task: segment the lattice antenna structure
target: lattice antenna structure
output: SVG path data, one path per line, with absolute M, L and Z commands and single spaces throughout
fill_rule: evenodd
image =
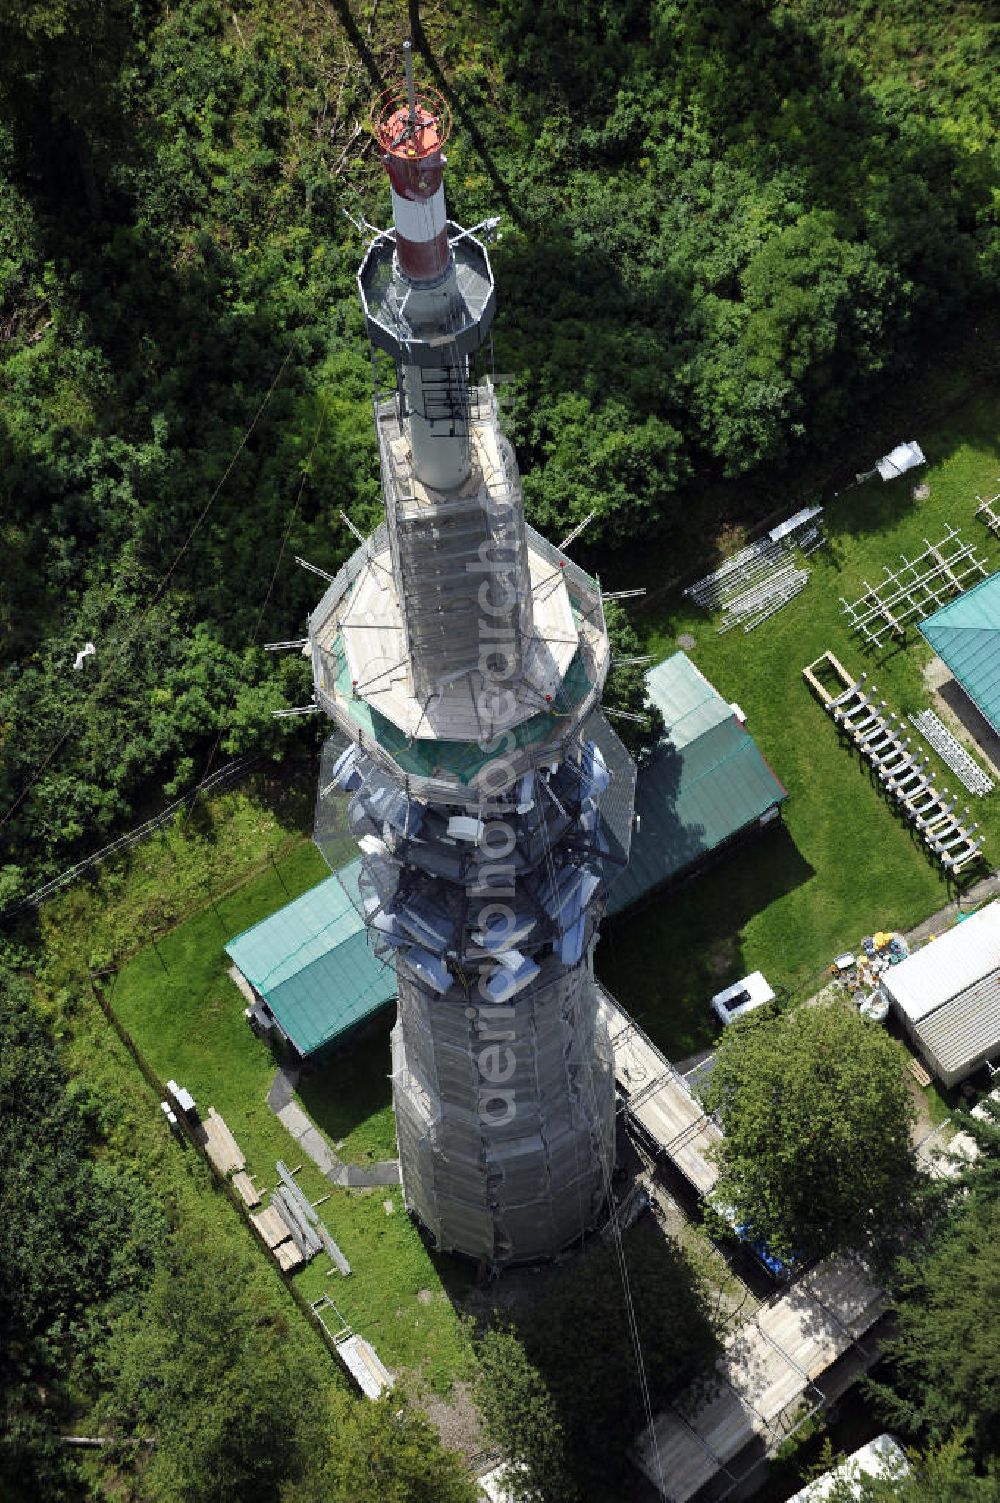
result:
M 881 646 L 889 635 L 901 640 L 907 623 L 921 620 L 933 613 L 951 597 L 965 589 L 964 581 L 971 576 L 987 577 L 988 569 L 976 553 L 976 546 L 962 541 L 959 531 L 949 525 L 945 536 L 935 545 L 925 539 L 925 549 L 912 561 L 901 554 L 901 566 L 895 570 L 883 565 L 884 580 L 873 586 L 864 578 L 864 594 L 851 603 L 841 596 L 841 607 L 856 632 L 872 645 Z
M 614 1084 L 606 1017 L 590 961 L 609 885 L 629 859 L 636 768 L 600 709 L 610 652 L 599 583 L 526 524 L 516 456 L 500 425 L 494 386 L 472 382 L 469 363 L 487 338 L 496 307 L 493 272 L 483 240 L 448 219 L 444 196 L 444 145 L 452 124 L 443 99 L 415 84 L 409 53 L 405 83 L 376 102 L 371 121 L 390 183 L 393 227 L 370 240 L 357 279 L 372 352 L 388 355 L 396 372 L 395 390 L 375 390 L 374 408 L 386 517 L 333 578 L 308 622 L 316 703 L 335 723 L 322 757 L 314 838 L 335 867 L 345 820 L 362 853 L 358 900 L 375 953 L 396 967 L 398 996 L 391 1074 L 405 1202 L 439 1247 L 494 1265 L 553 1257 L 586 1234 L 601 1215 L 607 1191 L 601 1162 L 614 1146 Z
M 1000 492 L 985 499 L 977 495 L 975 499 L 979 502 L 975 514 L 995 535 L 1000 536 Z
M 708 611 L 721 610 L 722 618 L 717 630 L 721 634 L 741 625 L 746 634 L 771 617 L 800 592 L 808 582 L 810 571 L 796 566 L 795 555 L 807 556 L 826 542 L 820 521 L 823 507 L 805 507 L 775 527 L 766 535 L 723 562 L 718 568 L 685 589 L 684 594 Z

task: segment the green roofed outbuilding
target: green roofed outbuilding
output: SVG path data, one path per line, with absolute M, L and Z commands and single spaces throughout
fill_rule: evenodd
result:
M 919 630 L 994 731 L 1000 734 L 1000 573 L 996 573 L 946 604 L 919 625 Z
M 358 886 L 361 862 L 356 860 L 231 941 L 224 948 L 266 1011 L 299 1054 L 306 1057 L 328 1048 L 388 1003 L 396 994 L 395 970 L 378 959 L 370 948 L 360 909 Z
M 663 737 L 639 768 L 635 804 L 638 819 L 628 866 L 612 887 L 608 911 L 613 914 L 628 908 L 656 890 L 697 869 L 723 847 L 758 830 L 780 816 L 780 806 L 787 795 L 746 728 L 737 707 L 726 702 L 683 651 L 679 651 L 647 673 L 648 695 L 662 712 L 666 728 Z

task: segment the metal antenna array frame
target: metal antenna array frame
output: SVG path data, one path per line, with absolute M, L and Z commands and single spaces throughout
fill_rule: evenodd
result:
M 923 619 L 934 612 L 952 596 L 965 590 L 963 582 L 972 573 L 987 578 L 988 570 L 976 553 L 976 545 L 962 541 L 959 531 L 949 525 L 945 536 L 935 545 L 925 538 L 925 548 L 913 561 L 901 554 L 901 567 L 895 570 L 883 565 L 885 579 L 874 587 L 864 578 L 864 594 L 852 603 L 841 597 L 842 612 L 849 618 L 853 629 L 873 645 L 882 646 L 886 636 L 904 637 L 906 622 Z
M 976 509 L 975 516 L 979 517 L 994 535 L 1000 536 L 1000 518 L 994 509 L 1000 501 L 1000 491 L 997 494 L 984 500 L 977 494 L 975 498 L 979 504 Z

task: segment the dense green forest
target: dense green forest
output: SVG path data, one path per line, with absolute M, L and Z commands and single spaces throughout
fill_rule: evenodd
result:
M 361 243 L 342 210 L 384 221 L 388 195 L 364 125 L 373 92 L 399 75 L 399 38 L 414 24 L 421 77 L 444 88 L 456 114 L 447 185 L 453 214 L 466 222 L 501 212 L 495 369 L 510 376 L 508 413 L 533 521 L 555 536 L 594 509 L 580 558 L 613 574 L 617 547 L 644 539 L 651 576 L 675 575 L 716 542 L 700 501 L 722 477 L 746 477 L 748 511 L 766 478 L 850 449 L 863 410 L 949 337 L 988 316 L 998 270 L 995 23 L 990 7 L 764 0 L 747 3 L 452 3 L 420 18 L 419 7 L 254 3 L 26 0 L 0 17 L 0 527 L 1 903 L 105 840 L 236 751 L 281 752 L 270 710 L 308 695 L 304 663 L 262 653 L 263 641 L 299 635 L 317 583 L 292 563 L 297 552 L 330 569 L 352 545 L 339 511 L 368 528 L 380 514 L 368 361 L 353 278 Z M 77 673 L 72 659 L 88 640 L 97 651 Z
M 201 1199 L 182 1172 L 165 1198 L 112 1142 L 120 1105 L 69 1079 L 31 1004 L 29 987 L 0 968 L 0 1497 L 7 1503 L 70 1503 L 94 1495 L 160 1503 L 378 1503 L 474 1503 L 474 1490 L 459 1460 L 445 1452 L 426 1419 L 399 1401 L 361 1405 L 338 1383 L 318 1339 L 303 1344 L 301 1327 L 289 1330 L 289 1308 L 282 1289 L 241 1231 L 233 1239 L 219 1223 L 219 1207 Z M 99 1465 L 85 1473 L 60 1436 L 78 1434 L 82 1418 L 106 1441 Z

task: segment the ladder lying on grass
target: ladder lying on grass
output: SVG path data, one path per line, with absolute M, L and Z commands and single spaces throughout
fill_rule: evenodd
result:
M 900 812 L 947 873 L 953 876 L 982 857 L 983 836 L 976 836 L 977 825 L 966 826 L 957 810 L 957 798 L 948 799 L 948 789 L 940 790 L 911 752 L 909 738 L 902 738 L 902 722 L 887 710 L 885 700 L 878 700 L 875 686 L 869 686 L 864 673 L 856 680 L 829 650 L 803 670 L 803 675 L 842 734 L 850 738 L 877 776 L 886 793 L 894 799 Z M 839 683 L 837 694 L 830 693 L 816 671 L 832 672 Z
M 979 766 L 932 710 L 928 709 L 908 717 L 910 724 L 921 733 L 959 779 L 967 790 L 981 797 L 993 791 L 995 783 Z

